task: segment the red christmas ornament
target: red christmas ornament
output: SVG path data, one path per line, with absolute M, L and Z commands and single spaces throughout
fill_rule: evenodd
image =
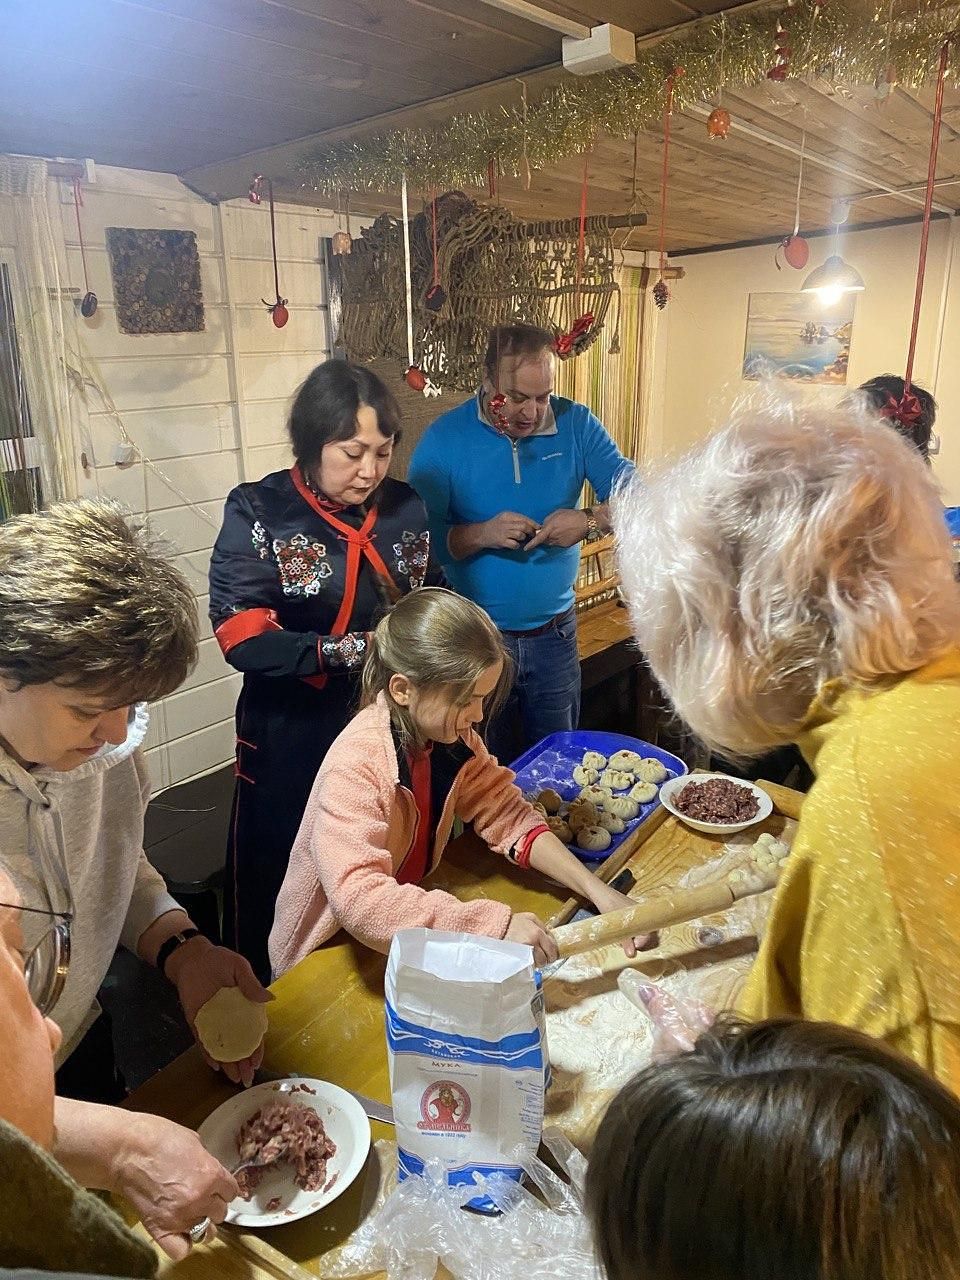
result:
M 784 259 L 788 265 L 797 270 L 802 270 L 807 264 L 809 257 L 809 247 L 806 241 L 800 235 L 788 235 L 779 243 L 777 255 L 777 266 L 779 267 L 779 254 L 782 249 Z
M 268 304 L 268 309 L 270 312 L 273 323 L 278 329 L 284 327 L 288 321 L 289 317 L 285 299 L 278 299 L 278 301 L 272 305 Z
M 729 111 L 722 107 L 717 107 L 710 114 L 707 121 L 708 137 L 719 139 L 726 139 L 731 126 L 731 117 Z
M 411 389 L 417 392 L 423 392 L 427 385 L 428 379 L 421 369 L 416 366 L 409 366 L 404 374 L 404 380 Z

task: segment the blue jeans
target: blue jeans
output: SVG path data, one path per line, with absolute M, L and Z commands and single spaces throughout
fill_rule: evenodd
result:
M 514 681 L 505 704 L 497 716 L 487 725 L 486 740 L 491 753 L 504 763 L 509 763 L 549 734 L 576 728 L 579 720 L 581 676 L 577 644 L 576 612 L 571 609 L 558 617 L 548 630 L 535 635 L 502 633 L 503 642 L 514 662 Z

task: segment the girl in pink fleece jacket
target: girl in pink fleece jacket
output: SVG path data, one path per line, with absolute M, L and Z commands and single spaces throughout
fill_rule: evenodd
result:
M 481 840 L 522 867 L 530 866 L 594 903 L 602 913 L 633 904 L 589 872 L 549 829 L 513 782 L 514 775 L 489 754 L 474 728 L 509 688 L 509 661 L 496 628 L 484 610 L 448 590 L 426 587 L 401 599 L 375 630 L 364 671 L 362 709 L 331 746 L 315 781 L 279 896 L 269 946 L 274 974 L 279 975 L 344 928 L 367 946 L 386 953 L 396 930 L 421 926 L 473 933 L 530 944 L 540 965 L 557 957 L 554 943 L 536 916 L 488 899 L 461 901 L 443 890 L 420 888 L 420 881 L 439 863 L 456 818 L 472 823 Z

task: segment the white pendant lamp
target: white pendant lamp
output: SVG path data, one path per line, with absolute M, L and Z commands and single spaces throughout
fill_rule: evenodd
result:
M 844 294 L 864 291 L 865 283 L 859 272 L 839 255 L 839 230 L 841 223 L 846 222 L 849 212 L 849 204 L 839 201 L 834 204 L 832 216 L 835 226 L 834 251 L 824 262 L 807 276 L 801 287 L 801 292 L 816 294 L 826 306 L 834 305 Z

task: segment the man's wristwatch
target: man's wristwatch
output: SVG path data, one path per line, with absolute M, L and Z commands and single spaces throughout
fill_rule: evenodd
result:
M 594 542 L 600 539 L 603 535 L 596 518 L 594 511 L 592 507 L 583 508 L 583 513 L 587 519 L 586 532 L 583 541 L 590 542 Z
M 165 966 L 171 955 L 182 945 L 191 939 L 200 935 L 200 931 L 195 928 L 188 928 L 180 932 L 173 934 L 161 944 L 156 957 L 156 968 L 165 976 Z

